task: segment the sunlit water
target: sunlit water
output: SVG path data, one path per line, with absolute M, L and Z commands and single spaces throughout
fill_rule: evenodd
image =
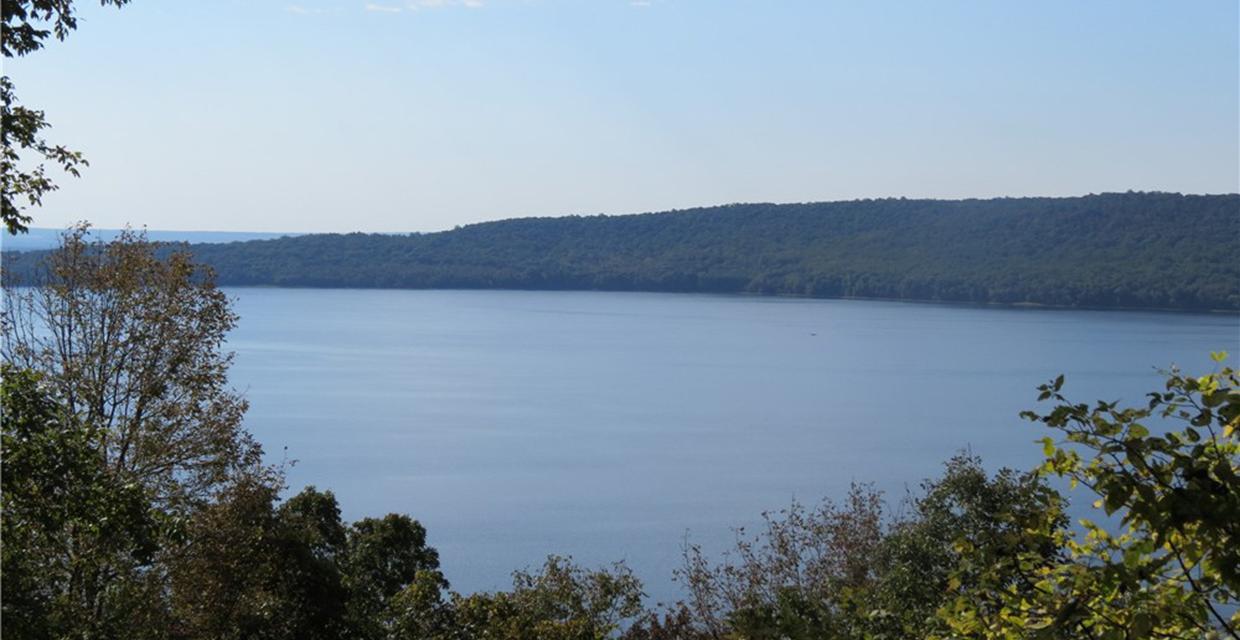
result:
M 1191 370 L 1209 370 L 1209 350 L 1240 352 L 1240 320 L 1236 316 L 984 308 L 900 303 L 634 293 L 233 289 L 241 321 L 229 344 L 238 353 L 232 379 L 252 403 L 247 422 L 275 461 L 284 455 L 297 461 L 288 476 L 294 491 L 309 483 L 335 491 L 347 518 L 407 512 L 425 524 L 453 588 L 464 591 L 505 587 L 512 569 L 537 565 L 549 553 L 567 554 L 590 566 L 623 559 L 641 575 L 653 600 L 671 600 L 680 594 L 671 577 L 686 538 L 717 549 L 732 539 L 732 527 L 753 524 L 763 510 L 845 494 L 851 481 L 873 481 L 894 504 L 956 452 L 967 447 L 991 466 L 1031 467 L 1039 458 L 1040 428 L 1017 418 L 1018 411 L 1035 406 L 1035 385 L 1064 372 L 1069 396 L 1083 400 L 1120 399 L 1136 403 L 1161 381 L 1155 368 L 1177 363 Z

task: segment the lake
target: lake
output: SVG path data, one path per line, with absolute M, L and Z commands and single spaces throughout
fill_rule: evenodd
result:
M 242 320 L 228 343 L 238 353 L 231 380 L 252 402 L 247 423 L 273 460 L 296 459 L 288 477 L 293 491 L 310 484 L 336 492 L 346 519 L 404 511 L 424 523 L 454 589 L 466 591 L 507 587 L 512 569 L 537 565 L 550 553 L 569 555 L 589 566 L 623 559 L 640 575 L 654 601 L 679 596 L 671 577 L 687 538 L 715 550 L 733 539 L 732 527 L 755 524 L 762 511 L 845 494 L 851 481 L 875 482 L 893 505 L 961 448 L 982 456 L 988 466 L 1029 468 L 1039 460 L 1041 428 L 1016 417 L 1020 410 L 1035 407 L 1036 385 L 1064 372 L 1070 399 L 1138 402 L 1161 382 L 1156 369 L 1176 362 L 1192 372 L 1212 369 L 1208 351 L 1226 349 L 1240 357 L 1240 320 L 1237 316 L 966 307 L 913 303 L 637 293 L 260 289 L 229 289 Z

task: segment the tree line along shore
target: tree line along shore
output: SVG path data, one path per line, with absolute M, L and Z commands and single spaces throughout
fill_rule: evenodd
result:
M 219 285 L 360 288 L 573 290 L 733 293 L 1083 308 L 1238 311 L 1240 303 L 1240 195 L 1191 195 L 1131 192 L 1063 198 L 1005 198 L 978 200 L 887 199 L 797 204 L 740 204 L 636 215 L 509 219 L 420 234 L 315 234 L 245 242 L 190 245 L 195 259 L 214 268 Z M 43 252 L 5 253 L 6 277 L 32 278 Z

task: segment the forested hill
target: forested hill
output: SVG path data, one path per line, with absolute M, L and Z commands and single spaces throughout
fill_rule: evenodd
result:
M 570 289 L 752 293 L 1093 307 L 1240 310 L 1240 195 L 1190 195 L 1132 192 L 1068 198 L 1013 198 L 956 201 L 892 199 L 800 204 L 743 204 L 635 215 L 516 219 L 471 225 L 445 232 L 407 235 L 315 235 L 238 243 L 191 246 L 197 257 L 215 267 L 221 284 L 326 287 Z

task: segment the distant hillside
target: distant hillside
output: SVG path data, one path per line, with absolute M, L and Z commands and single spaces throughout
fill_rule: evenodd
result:
M 233 242 L 279 238 L 297 234 L 257 232 L 209 231 L 173 231 L 152 230 L 145 232 L 150 240 L 163 242 L 210 243 Z M 0 247 L 5 251 L 33 251 L 50 249 L 56 247 L 64 230 L 49 228 L 30 228 L 27 233 L 17 235 L 3 234 L 0 240 Z M 109 241 L 119 235 L 120 229 L 91 229 L 90 235 L 95 238 Z
M 1126 193 L 1067 198 L 1014 198 L 950 201 L 892 199 L 800 204 L 742 204 L 638 215 L 516 219 L 472 225 L 445 232 L 409 235 L 311 235 L 273 240 L 191 247 L 198 258 L 216 267 L 221 284 L 326 287 L 569 289 L 780 294 L 1087 307 L 1240 310 L 1240 194 L 1200 196 L 1159 193 Z

